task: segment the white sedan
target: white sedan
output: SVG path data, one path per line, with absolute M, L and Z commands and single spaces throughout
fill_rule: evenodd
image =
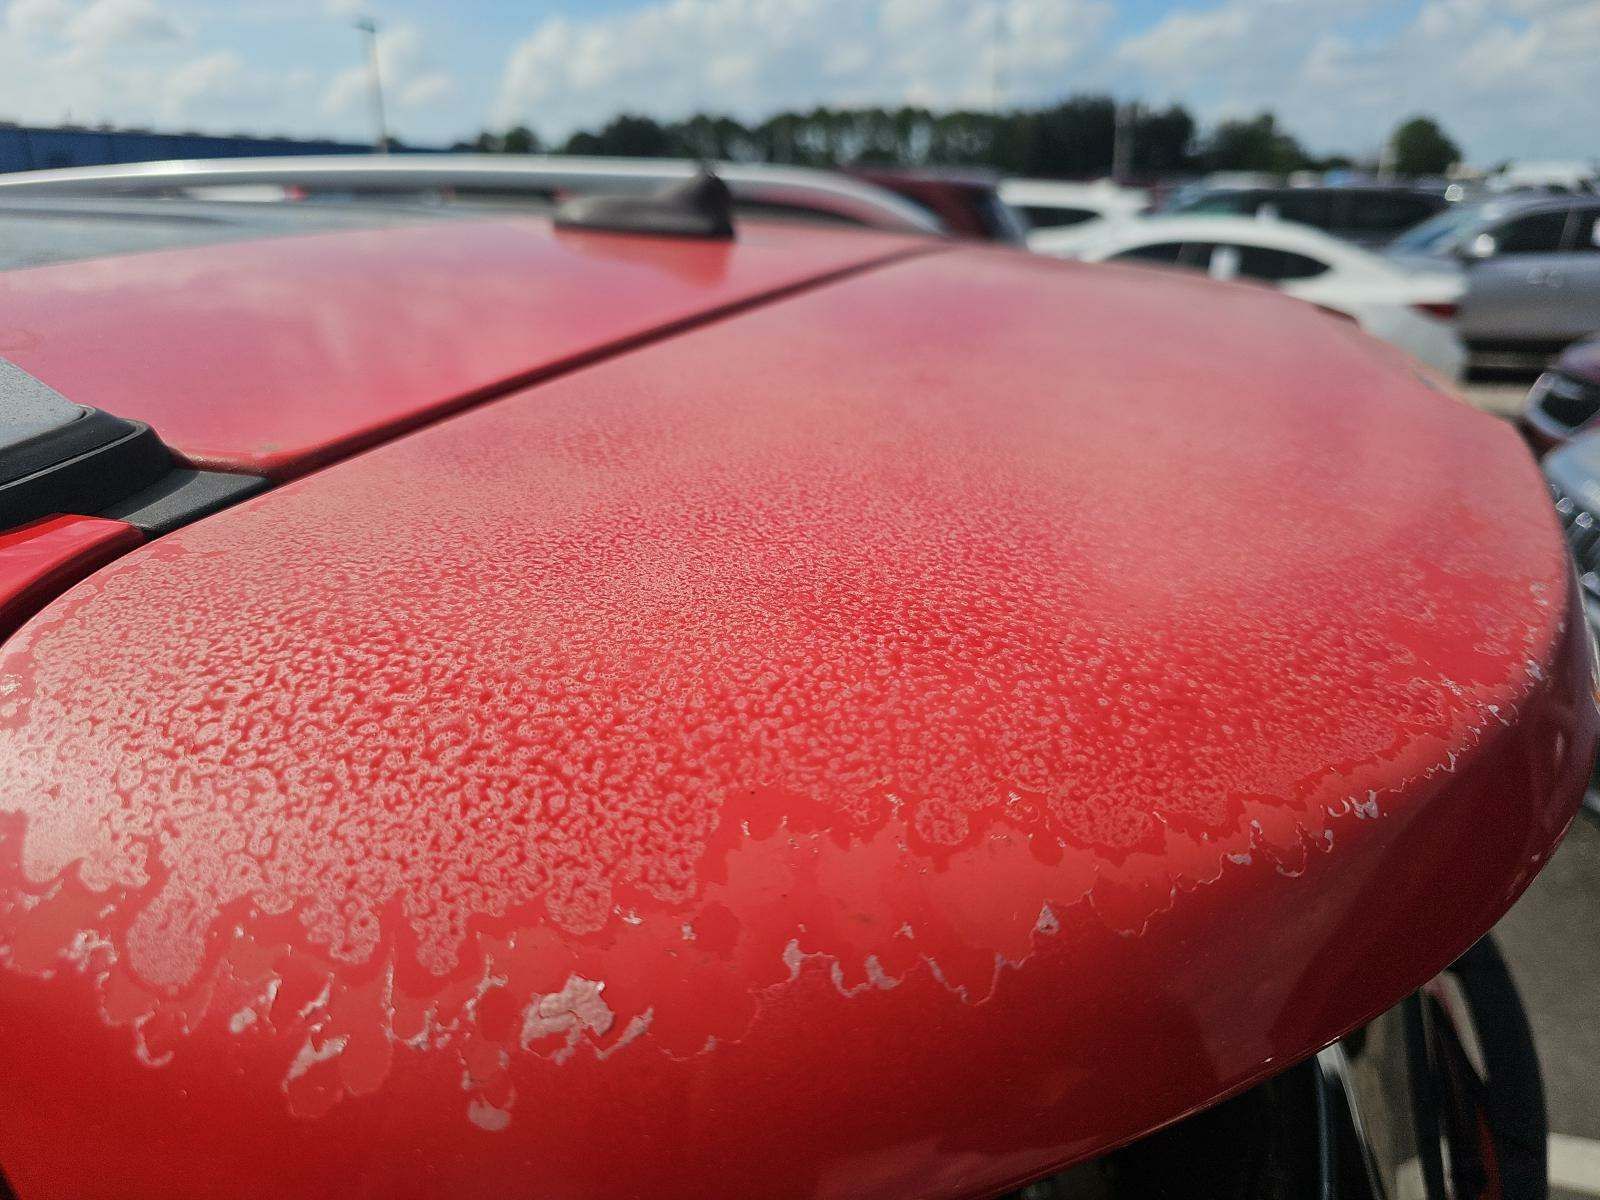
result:
M 1452 323 L 1465 285 L 1459 275 L 1402 269 L 1379 256 L 1311 228 L 1274 219 L 1199 215 L 1138 218 L 1096 223 L 1093 231 L 1072 229 L 1034 234 L 1028 245 L 1036 252 L 1091 261 L 1116 261 L 1192 269 L 1220 280 L 1251 280 L 1271 284 L 1289 294 L 1354 319 L 1367 332 L 1395 344 L 1451 380 L 1459 378 L 1466 364 L 1466 350 Z
M 1141 189 L 1126 188 L 1106 179 L 1085 183 L 1051 180 L 1005 179 L 999 189 L 1001 200 L 1024 217 L 1030 229 L 1029 241 L 1050 231 L 1075 227 L 1084 228 L 1108 220 L 1116 220 L 1137 215 L 1149 205 L 1149 194 Z

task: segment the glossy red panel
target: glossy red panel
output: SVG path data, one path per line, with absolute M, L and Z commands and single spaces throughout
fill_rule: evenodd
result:
M 0 637 L 4 637 L 35 612 L 41 604 L 109 560 L 139 544 L 143 537 L 137 529 L 120 521 L 78 516 L 53 516 L 0 533 Z
M 0 1075 L 0 1161 L 22 1195 L 641 1195 L 976 1196 L 1125 1140 L 1302 1057 L 1415 988 L 1479 936 L 1525 885 L 1570 820 L 1596 740 L 1590 666 L 1562 544 L 1535 468 L 1508 429 L 1439 392 L 1349 325 L 1259 290 L 964 250 L 890 266 L 610 360 L 424 430 L 175 533 L 80 586 L 15 635 L 0 660 Z
M 0 352 L 76 402 L 148 422 L 173 447 L 197 464 L 286 478 L 516 381 L 530 379 L 629 339 L 917 245 L 884 235 L 746 223 L 735 244 L 552 231 L 542 220 L 497 221 L 442 221 L 401 228 L 274 239 L 106 258 L 0 273 Z

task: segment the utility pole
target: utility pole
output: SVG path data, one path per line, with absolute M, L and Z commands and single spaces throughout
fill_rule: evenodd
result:
M 1114 135 L 1111 174 L 1113 181 L 1120 184 L 1125 182 L 1130 173 L 1133 149 L 1134 126 L 1137 115 L 1137 102 L 1130 101 L 1124 104 L 1114 102 Z
M 363 17 L 354 22 L 354 27 L 366 35 L 369 63 L 369 75 L 372 106 L 376 132 L 375 149 L 380 153 L 387 153 L 390 148 L 385 116 L 377 41 L 377 23 L 370 17 Z

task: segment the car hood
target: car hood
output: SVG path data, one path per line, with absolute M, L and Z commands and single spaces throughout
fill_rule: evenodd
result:
M 302 478 L 125 555 L 46 606 L 0 653 L 0 1158 L 19 1195 L 169 1195 L 714 1194 L 961 1197 L 992 1192 L 1127 1140 L 1281 1069 L 1394 1003 L 1475 941 L 1522 889 L 1571 819 L 1594 749 L 1595 713 L 1563 544 L 1535 468 L 1508 429 L 1442 392 L 1349 324 L 1263 290 L 963 248 L 858 273 L 539 383 Z

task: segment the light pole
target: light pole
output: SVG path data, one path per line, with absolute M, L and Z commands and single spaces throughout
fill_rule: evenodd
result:
M 1135 123 L 1138 115 L 1138 101 L 1119 103 L 1113 102 L 1114 134 L 1111 176 L 1114 183 L 1124 184 L 1131 172 Z
M 365 34 L 368 49 L 371 98 L 376 131 L 375 149 L 380 153 L 387 153 L 389 149 L 389 138 L 386 125 L 377 42 L 377 24 L 370 16 L 355 20 L 354 27 Z

